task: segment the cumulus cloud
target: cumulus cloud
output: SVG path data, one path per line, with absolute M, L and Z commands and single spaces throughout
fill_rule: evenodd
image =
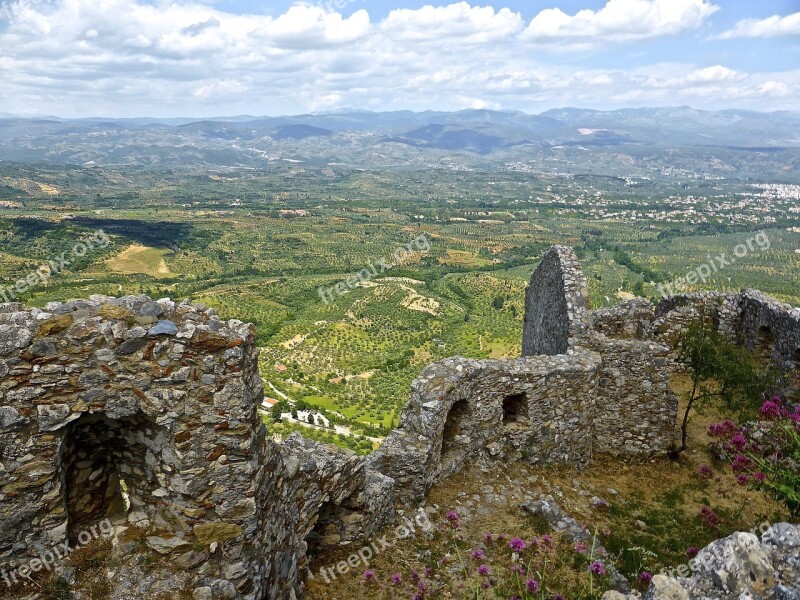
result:
M 416 41 L 437 40 L 448 37 L 457 39 L 462 43 L 479 43 L 506 38 L 519 32 L 525 26 L 521 15 L 506 8 L 496 11 L 492 6 L 472 7 L 466 1 L 446 6 L 434 7 L 429 5 L 418 9 L 394 9 L 381 24 L 381 31 L 389 37 Z
M 717 39 L 728 39 L 744 37 L 772 37 L 781 36 L 800 35 L 800 11 L 786 16 L 780 16 L 776 15 L 763 19 L 747 19 L 740 21 L 731 29 L 717 36 Z
M 538 42 L 567 42 L 576 40 L 615 41 L 633 41 L 674 34 L 697 28 L 719 8 L 707 0 L 611 0 L 600 10 L 583 10 L 571 16 L 556 8 L 544 10 L 532 19 L 524 35 L 527 39 Z
M 799 72 L 745 73 L 715 62 L 606 68 L 601 61 L 560 54 L 557 44 L 543 43 L 560 38 L 569 44 L 607 45 L 606 52 L 635 48 L 638 40 L 692 31 L 718 8 L 706 0 L 610 0 L 602 9 L 569 16 L 556 9 L 542 11 L 529 22 L 510 9 L 459 2 L 444 6 L 393 10 L 382 19 L 371 19 L 367 5 L 345 16 L 322 5 L 298 4 L 277 15 L 236 14 L 222 10 L 223 3 L 182 0 L 154 3 L 144 0 L 56 0 L 50 3 L 21 0 L 12 7 L 7 25 L 0 32 L 0 104 L 6 112 L 39 112 L 66 116 L 105 115 L 202 116 L 212 114 L 279 114 L 334 110 L 348 106 L 375 110 L 486 107 L 534 111 L 562 105 L 609 106 L 624 104 L 695 103 L 707 107 L 741 103 L 752 108 L 797 107 L 800 78 Z

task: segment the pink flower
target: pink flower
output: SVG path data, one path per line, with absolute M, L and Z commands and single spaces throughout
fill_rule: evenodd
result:
M 699 552 L 699 548 L 692 546 L 687 548 L 687 555 L 691 558 L 695 557 Z
M 471 558 L 478 560 L 483 559 L 485 555 L 484 551 L 480 549 L 474 549 L 471 554 Z
M 526 587 L 529 593 L 536 593 L 540 588 L 540 584 L 535 579 L 531 578 L 529 579 L 528 579 L 526 583 Z
M 527 546 L 525 542 L 519 537 L 514 537 L 509 543 L 509 547 L 516 552 L 522 552 Z
M 702 464 L 698 469 L 700 476 L 705 479 L 710 479 L 714 477 L 714 472 L 712 468 L 706 464 Z
M 779 402 L 781 400 L 775 396 L 773 399 L 765 401 L 761 406 L 760 411 L 762 415 L 769 419 L 776 419 L 782 416 L 783 411 Z
M 762 483 L 767 480 L 767 476 L 762 472 L 758 471 L 753 474 L 753 480 L 759 483 Z
M 397 573 L 393 574 L 390 580 L 393 586 L 394 585 L 398 585 L 402 582 L 402 578 L 401 574 Z
M 736 476 L 737 482 L 741 485 L 747 485 L 749 482 L 749 477 L 746 473 L 742 473 Z
M 641 572 L 638 578 L 639 581 L 646 585 L 650 583 L 652 579 L 652 574 L 646 571 L 642 571 L 644 572 Z
M 483 576 L 484 576 L 488 575 L 490 571 L 489 566 L 485 564 L 481 564 L 478 568 L 478 573 Z
M 553 543 L 553 540 L 551 536 L 547 534 L 546 534 L 542 536 L 541 539 L 544 543 L 549 545 Z
M 458 522 L 459 518 L 458 512 L 454 511 L 450 511 L 446 513 L 446 519 L 451 522 Z
M 606 570 L 602 563 L 597 560 L 590 565 L 589 570 L 593 573 L 597 575 L 601 576 L 605 575 Z
M 700 516 L 704 523 L 710 527 L 715 528 L 719 526 L 722 522 L 722 520 L 710 507 L 706 506 L 702 506 L 700 512 Z
M 362 578 L 366 581 L 375 581 L 376 577 L 375 573 L 373 570 L 369 569 L 363 573 Z

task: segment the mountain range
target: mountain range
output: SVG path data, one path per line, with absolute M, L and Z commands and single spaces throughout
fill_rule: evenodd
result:
M 0 113 L 0 160 L 13 162 L 160 168 L 200 167 L 255 167 L 284 162 L 356 168 L 521 168 L 552 168 L 563 162 L 567 170 L 590 171 L 595 167 L 609 167 L 615 174 L 659 171 L 671 167 L 685 168 L 695 157 L 698 167 L 711 166 L 710 174 L 774 178 L 793 181 L 800 177 L 800 112 L 761 113 L 741 110 L 703 111 L 685 107 L 600 110 L 561 108 L 534 115 L 516 111 L 469 110 L 454 112 L 380 112 L 358 111 L 273 117 L 242 116 L 204 119 L 176 118 L 91 118 L 23 117 Z

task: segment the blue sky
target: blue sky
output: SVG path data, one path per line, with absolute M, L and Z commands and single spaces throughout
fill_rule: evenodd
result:
M 244 114 L 291 114 L 361 108 L 373 110 L 493 108 L 537 112 L 566 105 L 602 109 L 686 104 L 706 109 L 800 110 L 800 0 L 590 0 L 425 2 L 416 0 L 323 0 L 262 2 L 239 0 L 0 0 L 0 113 L 53 114 L 64 116 L 200 116 Z

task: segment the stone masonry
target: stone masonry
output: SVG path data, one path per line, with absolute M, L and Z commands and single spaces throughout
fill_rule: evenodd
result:
M 120 528 L 139 528 L 150 549 L 170 559 L 143 575 L 125 553 L 114 580 L 112 598 L 146 598 L 156 590 L 172 592 L 188 587 L 195 598 L 289 599 L 302 596 L 307 560 L 322 547 L 370 538 L 391 522 L 398 508 L 423 499 L 432 485 L 460 470 L 471 461 L 522 461 L 587 466 L 596 452 L 650 455 L 668 450 L 675 439 L 677 405 L 666 386 L 673 367 L 669 347 L 691 320 L 704 317 L 737 341 L 767 356 L 786 376 L 787 387 L 800 364 L 800 312 L 758 293 L 688 295 L 667 299 L 656 307 L 641 299 L 598 311 L 589 311 L 586 281 L 570 248 L 553 247 L 534 274 L 527 295 L 522 358 L 514 360 L 473 360 L 455 357 L 428 366 L 414 383 L 399 425 L 378 450 L 366 458 L 293 435 L 279 444 L 269 440 L 258 412 L 263 393 L 253 327 L 234 320 L 223 320 L 207 307 L 139 296 L 53 303 L 42 309 L 0 304 L 0 572 L 14 571 L 108 516 Z

